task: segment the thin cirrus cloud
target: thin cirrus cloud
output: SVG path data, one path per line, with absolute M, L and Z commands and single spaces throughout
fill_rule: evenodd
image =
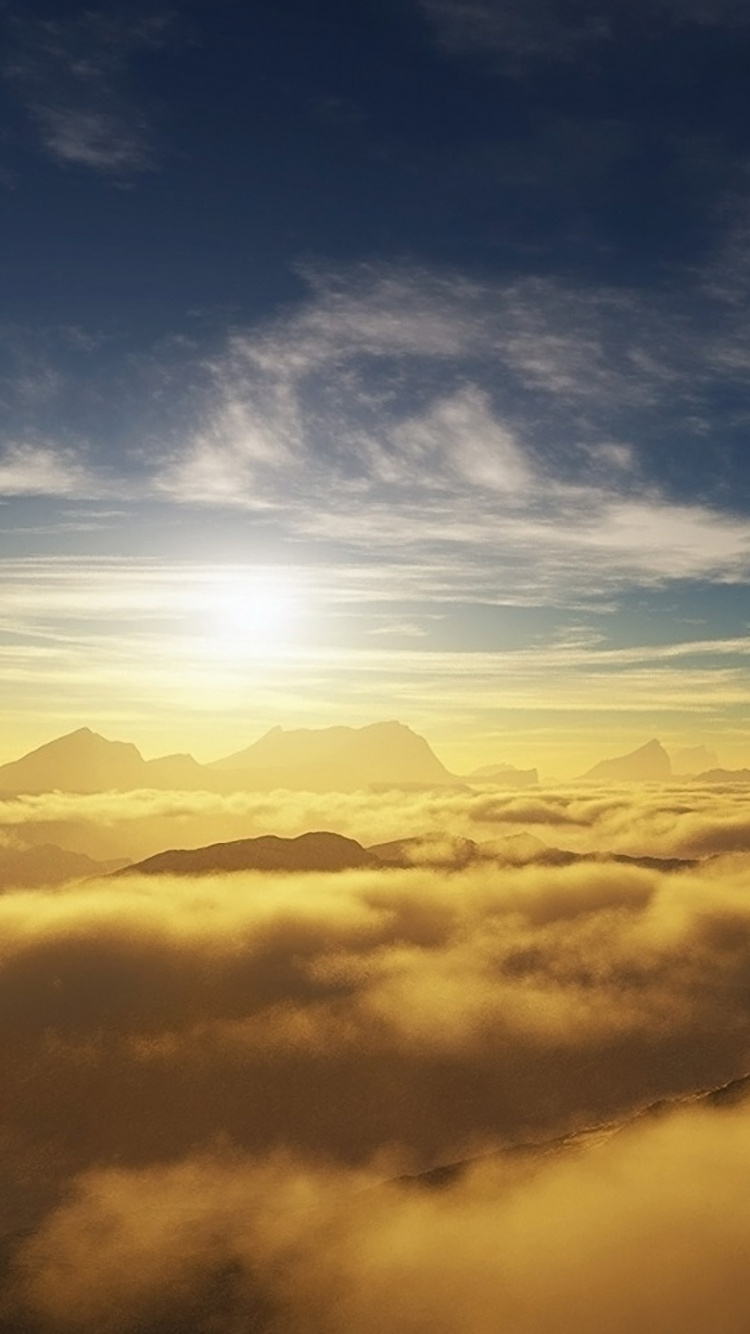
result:
M 749 22 L 747 6 L 734 0 L 658 0 L 654 3 L 624 3 L 620 0 L 579 0 L 573 5 L 561 5 L 555 0 L 462 0 L 419 0 L 421 7 L 433 25 L 441 43 L 453 51 L 494 50 L 524 60 L 541 58 L 568 61 L 584 50 L 611 42 L 623 21 L 632 20 L 634 10 L 650 26 L 740 26 Z
M 7 495 L 102 496 L 120 479 L 119 495 L 173 505 L 249 512 L 273 522 L 278 535 L 303 539 L 350 566 L 418 567 L 426 597 L 496 601 L 499 587 L 510 600 L 589 595 L 632 584 L 695 578 L 732 582 L 746 577 L 750 563 L 750 526 L 744 518 L 697 494 L 670 495 L 655 474 L 654 430 L 675 433 L 674 402 L 681 403 L 680 425 L 694 436 L 718 384 L 732 384 L 745 372 L 745 337 L 724 302 L 706 298 L 704 328 L 687 326 L 666 300 L 533 278 L 491 284 L 404 266 L 366 266 L 355 270 L 310 274 L 310 295 L 278 318 L 227 338 L 223 351 L 204 362 L 186 399 L 188 414 L 153 467 L 141 440 L 108 459 L 105 445 L 77 455 L 46 440 L 40 445 L 10 444 L 0 465 L 0 491 Z
M 704 331 L 690 333 L 666 305 L 631 294 L 532 279 L 491 285 L 425 270 L 373 266 L 311 277 L 310 295 L 276 320 L 229 337 L 223 352 L 202 366 L 204 388 L 186 395 L 190 415 L 154 469 L 140 440 L 117 459 L 90 445 L 84 454 L 44 440 L 9 444 L 0 463 L 0 494 L 78 500 L 113 495 L 127 503 L 189 507 L 258 515 L 283 539 L 304 539 L 312 555 L 341 571 L 336 585 L 368 601 L 374 578 L 400 602 L 569 603 L 625 588 L 689 579 L 739 583 L 750 570 L 750 525 L 745 518 L 697 496 L 671 497 L 653 474 L 654 454 L 635 443 L 680 396 L 686 414 L 700 414 L 702 393 L 713 391 L 720 358 L 724 377 L 742 374 L 744 342 L 713 305 Z
M 454 586 L 468 589 L 488 554 L 498 563 L 481 582 L 506 569 L 524 595 L 560 586 L 571 574 L 589 590 L 619 581 L 703 577 L 732 581 L 746 576 L 750 551 L 750 525 L 706 501 L 671 499 L 648 472 L 648 457 L 632 440 L 683 394 L 686 414 L 697 410 L 721 341 L 711 332 L 690 334 L 667 307 L 629 293 L 574 289 L 540 278 L 489 285 L 423 271 L 369 267 L 347 274 L 314 274 L 308 301 L 263 328 L 233 335 L 211 368 L 213 383 L 198 411 L 198 421 L 163 458 L 154 481 L 157 493 L 178 503 L 271 512 L 291 531 L 357 549 L 396 553 L 419 547 L 421 562 L 455 568 Z
M 154 15 L 137 22 L 128 21 L 122 16 L 89 9 L 76 16 L 32 21 L 17 17 L 12 26 L 11 54 L 5 65 L 5 79 L 36 125 L 45 151 L 62 165 L 74 165 L 105 173 L 124 174 L 149 168 L 152 164 L 151 135 L 146 115 L 133 103 L 128 90 L 128 64 L 136 50 L 160 43 L 165 17 Z
M 32 444 L 22 442 L 8 445 L 0 456 L 0 497 L 45 496 L 92 498 L 103 493 L 103 483 L 95 478 L 75 451 L 58 448 L 50 444 Z

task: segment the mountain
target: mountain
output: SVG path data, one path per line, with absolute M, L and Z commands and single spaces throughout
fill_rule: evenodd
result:
M 700 783 L 723 785 L 745 785 L 750 783 L 750 769 L 746 768 L 734 770 L 716 768 L 708 771 L 699 773 L 691 776 L 693 782 Z
M 52 741 L 17 760 L 0 766 L 0 794 L 37 794 L 56 790 L 74 793 L 143 789 L 229 792 L 280 788 L 317 791 L 343 791 L 378 786 L 391 788 L 460 787 L 462 782 L 442 765 L 425 739 L 398 722 L 383 722 L 360 728 L 334 727 L 315 730 L 285 731 L 278 726 L 247 748 L 207 766 L 200 764 L 189 754 L 176 754 L 145 761 L 133 743 L 111 741 L 85 727 Z
M 672 757 L 673 774 L 683 776 L 690 776 L 719 768 L 719 762 L 716 753 L 702 745 L 694 747 L 682 749 L 676 752 Z
M 161 790 L 205 790 L 209 785 L 207 781 L 209 774 L 206 767 L 198 762 L 190 754 L 180 753 L 157 758 L 143 762 L 144 766 L 143 772 L 146 781 L 140 785 Z
M 489 782 L 505 788 L 516 789 L 524 789 L 539 786 L 538 770 L 534 768 L 526 770 L 507 764 L 489 764 L 476 769 L 466 776 L 466 781 L 470 783 L 477 782 Z
M 426 740 L 401 723 L 391 720 L 357 728 L 343 726 L 287 731 L 277 726 L 250 746 L 215 762 L 211 768 L 244 786 L 267 789 L 288 788 L 303 790 L 350 790 L 372 786 L 415 787 L 458 786 L 461 780 L 452 775 L 436 757 Z
M 82 728 L 42 746 L 16 761 L 0 766 L 0 792 L 33 794 L 57 790 L 88 793 L 97 791 L 147 785 L 139 781 L 145 763 L 136 747 L 130 743 L 112 742 L 86 728 Z
M 625 755 L 601 761 L 585 774 L 580 781 L 599 783 L 642 782 L 666 782 L 672 777 L 672 765 L 669 757 L 659 741 L 654 739 L 638 749 Z
M 204 768 L 188 755 L 176 755 L 145 762 L 136 746 L 130 743 L 109 740 L 85 727 L 43 745 L 19 760 L 0 766 L 0 793 L 33 794 L 58 790 L 76 793 L 91 793 L 108 790 L 159 789 L 194 789 L 204 787 Z
M 688 1110 L 698 1110 L 709 1116 L 714 1111 L 750 1104 L 750 1074 L 740 1076 L 717 1088 L 703 1089 L 650 1103 L 629 1117 L 619 1121 L 596 1124 L 549 1140 L 520 1142 L 477 1157 L 446 1163 L 419 1173 L 403 1175 L 395 1179 L 400 1183 L 420 1189 L 439 1190 L 456 1182 L 480 1163 L 512 1161 L 516 1170 L 512 1179 L 516 1184 L 524 1167 L 532 1174 L 543 1164 L 586 1150 L 597 1152 L 614 1139 L 640 1129 L 650 1121 L 660 1121 Z
M 457 871 L 484 859 L 481 846 L 465 836 L 426 837 L 410 836 L 370 846 L 368 851 L 375 856 L 380 864 L 391 869 L 418 866 L 428 866 Z
M 294 838 L 283 838 L 272 835 L 215 844 L 195 849 L 172 849 L 117 871 L 116 876 L 135 874 L 148 875 L 189 875 L 218 874 L 243 871 L 290 872 L 337 871 L 379 866 L 378 858 L 352 839 L 331 832 L 309 832 Z
M 125 864 L 125 859 L 117 859 L 104 862 L 94 860 L 87 855 L 46 843 L 31 847 L 17 848 L 0 848 L 0 890 L 56 886 L 101 875 L 108 875 Z
M 630 856 L 625 854 L 579 853 L 546 845 L 531 834 L 517 834 L 479 844 L 465 837 L 447 836 L 442 838 L 406 837 L 366 848 L 353 839 L 332 832 L 308 832 L 293 839 L 270 835 L 218 843 L 196 848 L 167 850 L 136 863 L 130 863 L 114 872 L 117 877 L 134 874 L 186 876 L 254 871 L 273 872 L 335 872 L 363 868 L 403 869 L 428 866 L 450 872 L 462 870 L 471 865 L 491 863 L 499 867 L 527 865 L 567 866 L 579 863 L 599 863 L 614 862 L 668 871 L 680 871 L 698 864 L 694 861 Z

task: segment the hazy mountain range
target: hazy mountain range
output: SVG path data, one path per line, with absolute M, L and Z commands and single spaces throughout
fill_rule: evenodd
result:
M 625 755 L 603 760 L 583 775 L 583 780 L 595 783 L 644 782 L 662 782 L 669 781 L 673 774 L 672 763 L 668 754 L 659 741 L 654 739 L 636 750 Z
M 340 726 L 286 731 L 278 726 L 244 749 L 209 764 L 201 764 L 188 754 L 173 754 L 146 762 L 134 744 L 109 740 L 85 727 L 45 744 L 17 760 L 0 766 L 0 794 L 37 794 L 56 790 L 80 793 L 145 789 L 225 792 L 284 789 L 315 791 L 345 791 L 379 787 L 414 788 L 456 787 L 473 779 L 451 773 L 435 755 L 426 739 L 399 722 L 388 721 L 357 728 Z M 537 782 L 536 770 L 519 770 L 501 764 L 480 772 L 484 781 L 497 781 L 508 787 L 525 787 Z
M 552 867 L 611 862 L 670 872 L 685 870 L 699 864 L 695 859 L 641 856 L 618 853 L 583 853 L 548 845 L 534 835 L 522 833 L 479 842 L 463 837 L 428 839 L 412 836 L 366 847 L 354 839 L 331 831 L 312 831 L 292 838 L 269 835 L 218 842 L 203 846 L 168 849 L 136 862 L 125 858 L 102 860 L 49 843 L 28 847 L 0 848 L 0 890 L 59 886 L 109 876 L 181 876 L 222 875 L 245 872 L 284 873 L 335 873 L 354 869 L 389 870 L 423 866 L 455 873 L 479 864 L 512 867 L 534 865 Z
M 135 873 L 150 875 L 195 875 L 247 871 L 284 872 L 317 871 L 333 872 L 364 867 L 372 868 L 381 865 L 377 856 L 364 848 L 357 841 L 335 833 L 323 831 L 306 833 L 291 839 L 270 835 L 221 843 L 193 849 L 174 849 L 163 852 L 117 871 L 118 876 Z
M 548 845 L 528 833 L 478 843 L 465 837 L 430 839 L 410 837 L 365 847 L 354 839 L 329 831 L 314 831 L 290 839 L 271 835 L 219 843 L 197 848 L 171 849 L 116 870 L 115 875 L 196 875 L 254 871 L 273 872 L 333 872 L 354 869 L 401 869 L 422 865 L 455 872 L 482 862 L 505 866 L 536 865 L 559 866 L 610 861 L 665 871 L 677 871 L 695 866 L 697 862 L 691 859 L 574 852 Z
M 750 783 L 750 769 L 729 770 L 718 767 L 718 759 L 715 753 L 703 746 L 677 751 L 673 760 L 658 739 L 653 739 L 630 753 L 601 761 L 583 775 L 580 781 L 597 784 L 640 783 L 654 783 L 667 782 L 674 778 L 688 778 L 707 783 Z
M 487 784 L 517 790 L 538 786 L 537 768 L 522 769 L 503 763 L 488 764 L 463 775 L 450 772 L 435 754 L 426 739 L 401 722 L 387 721 L 357 728 L 342 726 L 286 731 L 278 725 L 249 746 L 209 764 L 201 764 L 186 752 L 145 760 L 132 742 L 110 741 L 86 726 L 49 742 L 18 759 L 0 766 L 0 795 L 38 794 L 55 791 L 87 793 L 146 789 L 214 792 L 290 790 L 318 792 L 386 788 L 406 789 L 459 787 L 468 784 Z M 628 754 L 601 761 L 581 777 L 581 781 L 596 783 L 667 782 L 673 777 L 691 775 L 708 782 L 750 782 L 750 771 L 719 769 L 716 755 L 702 746 L 676 753 L 674 762 L 656 738 Z
M 50 842 L 34 846 L 12 847 L 0 847 L 0 887 L 29 888 L 60 885 L 112 872 L 127 864 L 127 859 L 120 858 L 103 861 L 94 859 L 84 853 L 63 848 Z

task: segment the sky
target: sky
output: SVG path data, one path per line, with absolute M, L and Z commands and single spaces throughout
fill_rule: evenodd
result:
M 60 5 L 0 2 L 0 675 L 3 761 L 80 725 L 137 743 L 147 756 L 178 749 L 212 760 L 274 726 L 360 725 L 393 716 L 423 732 L 451 768 L 505 761 L 567 776 L 657 736 L 669 747 L 708 744 L 728 767 L 750 764 L 748 588 L 750 573 L 750 463 L 746 385 L 750 351 L 750 4 L 745 0 L 357 0 L 276 0 Z

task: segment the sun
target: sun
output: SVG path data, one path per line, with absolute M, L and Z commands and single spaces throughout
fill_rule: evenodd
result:
M 290 648 L 294 642 L 301 618 L 301 596 L 288 576 L 269 570 L 225 577 L 211 589 L 208 609 L 209 631 L 215 651 L 222 656 L 257 656 Z

